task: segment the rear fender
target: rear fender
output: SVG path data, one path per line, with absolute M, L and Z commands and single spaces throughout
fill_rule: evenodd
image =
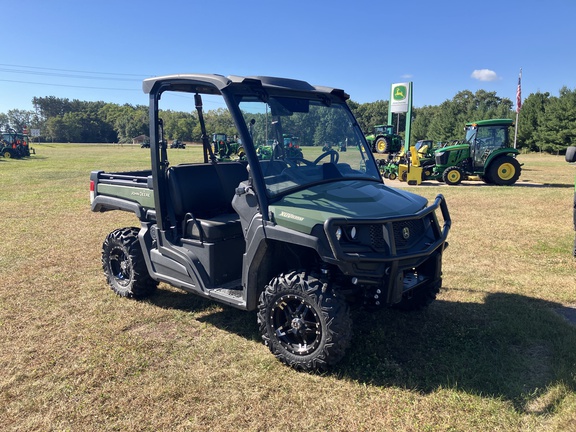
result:
M 497 159 L 502 156 L 507 156 L 516 157 L 519 153 L 520 152 L 516 149 L 511 148 L 508 148 L 504 149 L 499 149 L 495 150 L 491 153 L 490 154 L 486 160 L 484 166 L 484 172 L 485 174 L 488 170 L 490 165 Z

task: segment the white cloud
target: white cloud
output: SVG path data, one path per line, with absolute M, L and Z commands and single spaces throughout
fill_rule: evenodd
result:
M 404 74 L 400 77 L 403 79 L 409 79 L 413 78 L 413 75 L 411 74 Z
M 495 81 L 499 79 L 497 73 L 491 70 L 487 69 L 482 69 L 478 70 L 474 70 L 471 75 L 472 78 L 482 81 Z

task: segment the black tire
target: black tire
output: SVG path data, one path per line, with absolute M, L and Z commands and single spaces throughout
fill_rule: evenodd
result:
M 260 297 L 258 315 L 258 323 L 264 343 L 280 361 L 298 370 L 309 371 L 321 371 L 341 360 L 352 338 L 352 324 L 347 303 L 317 279 L 305 273 L 293 272 L 275 277 L 265 288 Z
M 511 185 L 515 183 L 520 176 L 521 171 L 521 167 L 518 161 L 514 158 L 510 156 L 501 156 L 492 162 L 488 168 L 488 177 L 494 184 L 503 186 L 504 185 Z
M 389 180 L 396 180 L 397 178 L 397 174 L 392 172 L 392 173 L 389 174 L 388 177 Z
M 443 181 L 448 185 L 456 185 L 460 184 L 463 178 L 463 174 L 461 169 L 456 166 L 452 166 L 445 169 L 442 175 Z
M 390 146 L 387 139 L 383 137 L 381 137 L 376 140 L 374 144 L 374 148 L 377 153 L 382 154 L 389 152 L 390 148 Z
M 2 156 L 7 159 L 14 158 L 15 155 L 12 149 L 4 149 L 2 152 Z
M 130 227 L 116 230 L 110 233 L 105 240 L 103 244 L 102 255 L 102 266 L 109 285 L 114 292 L 120 296 L 125 297 L 138 299 L 146 297 L 150 295 L 157 289 L 158 282 L 150 278 L 138 239 L 139 228 Z
M 576 162 L 576 146 L 571 146 L 567 148 L 565 156 L 565 160 L 568 162 Z
M 490 178 L 488 174 L 486 174 L 481 176 L 480 175 L 481 180 L 486 184 L 492 184 L 494 183 L 491 178 Z
M 412 292 L 405 293 L 401 301 L 393 306 L 393 308 L 407 312 L 421 310 L 429 306 L 436 298 L 438 293 L 439 293 L 442 282 L 440 280 L 428 285 L 423 286 Z

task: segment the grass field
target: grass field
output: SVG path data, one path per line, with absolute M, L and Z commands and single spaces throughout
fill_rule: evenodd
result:
M 576 309 L 576 263 L 572 255 L 572 209 L 575 168 L 556 156 L 531 154 L 518 157 L 524 165 L 520 181 L 514 187 L 495 187 L 473 182 L 450 188 L 433 181 L 414 187 L 394 181 L 388 183 L 433 199 L 438 192 L 445 195 L 454 222 L 444 258 L 444 287 L 437 301 L 425 312 L 407 314 L 389 310 L 373 314 L 355 313 L 354 340 L 345 360 L 325 375 L 299 373 L 277 362 L 260 340 L 255 314 L 220 306 L 164 285 L 148 301 L 138 302 L 119 298 L 107 287 L 100 266 L 100 248 L 105 236 L 115 228 L 139 225 L 134 216 L 123 212 L 91 213 L 89 202 L 89 172 L 97 168 L 109 171 L 148 168 L 148 151 L 133 146 L 59 145 L 35 145 L 37 154 L 26 160 L 0 160 L 0 219 L 4 234 L 0 254 L 0 429 L 12 431 L 105 431 L 109 430 L 182 431 L 387 431 L 576 431 L 576 328 L 560 315 Z M 168 151 L 173 164 L 200 155 L 197 148 Z

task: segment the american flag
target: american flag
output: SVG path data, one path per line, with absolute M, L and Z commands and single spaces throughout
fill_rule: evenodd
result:
M 516 99 L 516 111 L 518 114 L 520 110 L 522 105 L 521 94 L 521 82 L 522 70 L 520 70 L 520 74 L 519 74 L 517 90 Z

